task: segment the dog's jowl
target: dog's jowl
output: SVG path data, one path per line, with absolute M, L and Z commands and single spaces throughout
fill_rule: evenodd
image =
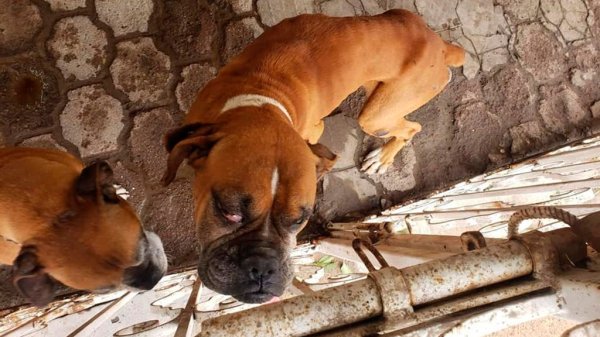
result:
M 167 134 L 168 165 L 164 178 L 165 185 L 172 181 L 180 164 L 185 160 L 196 172 L 193 188 L 195 199 L 195 218 L 200 255 L 199 274 L 208 287 L 246 302 L 263 302 L 282 294 L 292 277 L 288 253 L 295 244 L 295 236 L 305 224 L 312 211 L 318 178 L 333 166 L 335 155 L 317 142 L 324 128 L 323 119 L 348 95 L 361 86 L 366 88 L 369 98 L 357 121 L 365 132 L 388 140 L 386 144 L 365 156 L 363 170 L 368 174 L 382 173 L 391 165 L 396 154 L 422 128 L 418 123 L 405 119 L 406 115 L 425 104 L 443 90 L 452 77 L 449 67 L 462 65 L 465 53 L 461 48 L 445 42 L 426 25 L 419 16 L 404 10 L 395 10 L 371 17 L 332 18 L 322 15 L 303 15 L 283 21 L 265 32 L 227 65 L 201 90 L 187 115 L 184 125 Z
M 106 291 L 124 285 L 142 290 L 151 289 L 167 271 L 167 261 L 161 241 L 156 234 L 144 230 L 132 207 L 116 193 L 112 177 L 112 170 L 106 162 L 101 161 L 93 163 L 86 167 L 78 160 L 65 152 L 50 150 L 22 148 L 0 148 L 0 264 L 13 265 L 13 282 L 16 289 L 32 303 L 43 306 L 53 298 L 53 287 L 55 281 L 79 290 Z

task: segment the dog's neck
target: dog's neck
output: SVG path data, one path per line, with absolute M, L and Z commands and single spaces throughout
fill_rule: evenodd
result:
M 275 106 L 290 123 L 293 127 L 294 123 L 290 114 L 284 105 L 280 102 L 273 98 L 266 96 L 255 94 L 243 94 L 241 95 L 237 95 L 228 99 L 221 110 L 221 114 L 236 108 L 252 106 L 256 107 L 260 107 L 264 105 L 269 104 Z

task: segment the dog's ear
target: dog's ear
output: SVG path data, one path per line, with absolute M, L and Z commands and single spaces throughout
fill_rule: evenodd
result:
M 164 186 L 169 185 L 174 179 L 178 169 L 184 159 L 188 159 L 188 163 L 192 163 L 196 159 L 202 158 L 207 156 L 211 149 L 221 136 L 216 132 L 216 128 L 213 124 L 194 123 L 169 131 L 165 136 L 164 140 L 166 149 L 169 153 L 167 161 L 167 167 L 161 181 Z
M 75 183 L 75 192 L 78 197 L 87 198 L 94 198 L 96 200 L 102 200 L 108 203 L 118 203 L 119 201 L 114 185 L 113 172 L 109 165 L 104 161 L 96 161 L 83 169 Z
M 312 152 L 316 157 L 317 180 L 319 180 L 323 177 L 325 173 L 329 172 L 333 167 L 338 157 L 325 146 L 321 144 L 313 144 L 307 143 Z
M 54 297 L 54 282 L 49 275 L 45 272 L 43 267 L 39 262 L 35 247 L 29 246 L 24 246 L 21 250 L 18 256 L 13 263 L 12 271 L 13 275 L 12 277 L 15 288 L 30 302 L 34 305 L 40 307 L 46 306 Z

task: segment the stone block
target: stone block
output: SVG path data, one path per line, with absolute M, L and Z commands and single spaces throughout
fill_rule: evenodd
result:
M 42 135 L 26 139 L 19 144 L 19 146 L 26 147 L 40 148 L 49 149 L 54 149 L 63 151 L 67 150 L 59 144 L 54 140 L 50 134 Z
M 163 36 L 163 41 L 170 46 L 180 59 L 191 59 L 211 56 L 213 42 L 217 33 L 216 19 L 209 10 L 200 6 L 198 0 L 179 0 L 177 1 L 166 1 L 164 4 L 163 13 L 159 22 Z
M 110 67 L 110 71 L 116 88 L 124 92 L 133 103 L 137 105 L 141 104 L 156 103 L 166 100 L 168 97 L 166 87 L 172 79 L 171 71 L 171 63 L 169 57 L 156 48 L 151 38 L 139 38 L 118 43 L 116 47 L 117 54 L 115 59 Z
M 65 79 L 70 80 L 86 80 L 97 76 L 107 61 L 107 45 L 108 45 L 106 33 L 95 26 L 87 16 L 76 16 L 61 19 L 56 23 L 51 37 L 47 44 L 48 48 L 54 59 L 56 67 L 60 69 Z
M 50 4 L 51 9 L 54 11 L 67 11 L 85 7 L 86 5 L 85 0 L 45 0 L 46 2 Z
M 165 108 L 159 108 L 147 112 L 143 112 L 136 115 L 133 121 L 133 127 L 129 141 L 131 159 L 147 178 L 149 183 L 155 187 L 159 188 L 161 178 L 166 167 L 166 160 L 168 156 L 162 140 L 167 131 L 175 126 L 173 116 L 173 112 Z
M 190 108 L 200 90 L 206 85 L 206 83 L 216 76 L 217 72 L 216 68 L 209 64 L 193 64 L 186 67 L 182 70 L 181 76 L 183 79 L 176 89 L 176 95 L 179 107 L 181 111 L 187 112 Z
M 535 22 L 526 24 L 519 25 L 517 29 L 515 48 L 522 66 L 539 82 L 545 82 L 553 80 L 565 74 L 567 68 L 565 52 L 562 46 L 553 33 L 548 30 L 539 23 Z
M 24 50 L 31 46 L 34 38 L 42 26 L 42 19 L 38 8 L 28 0 L 0 0 L 0 55 L 4 55 L 16 53 Z
M 123 35 L 128 33 L 139 32 L 146 32 L 148 29 L 148 22 L 153 12 L 154 6 L 152 0 L 139 0 L 133 1 L 111 0 L 95 0 L 96 11 L 100 20 L 111 27 L 115 36 Z
M 23 133 L 27 133 L 39 129 L 51 127 L 53 123 L 52 113 L 60 98 L 58 84 L 53 72 L 45 67 L 42 60 L 26 57 L 15 59 L 13 63 L 0 64 L 0 110 L 0 128 L 5 127 L 7 133 L 17 137 Z
M 320 143 L 326 146 L 334 153 L 338 156 L 338 158 L 333 169 L 345 169 L 356 166 L 354 158 L 359 142 L 358 134 L 359 125 L 355 119 L 347 117 L 342 114 L 339 114 L 325 119 L 325 129 L 323 134 L 319 140 Z
M 232 21 L 226 26 L 225 33 L 225 42 L 224 49 L 222 53 L 222 56 L 224 63 L 228 63 L 232 58 L 238 54 L 251 42 L 261 34 L 262 34 L 263 30 L 253 16 L 236 21 Z
M 582 127 L 586 125 L 590 117 L 588 113 L 582 104 L 577 94 L 573 90 L 568 87 L 560 84 L 559 86 L 543 87 L 540 90 L 542 98 L 539 104 L 539 112 L 547 129 L 558 134 L 566 135 L 575 127 Z
M 362 178 L 360 171 L 355 167 L 350 169 L 325 175 L 323 183 L 323 191 L 322 202 L 319 207 L 321 215 L 327 218 L 333 218 L 343 216 L 353 212 L 372 209 L 378 205 L 379 199 L 375 186 L 367 180 Z
M 92 85 L 73 90 L 68 93 L 68 102 L 60 116 L 60 121 L 64 138 L 78 147 L 81 155 L 84 158 L 118 150 L 117 139 L 123 128 L 123 108 L 118 100 L 106 93 L 104 89 L 97 85 Z

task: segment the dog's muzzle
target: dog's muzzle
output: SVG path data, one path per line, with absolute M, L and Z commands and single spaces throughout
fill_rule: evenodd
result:
M 135 266 L 127 268 L 124 273 L 123 283 L 128 286 L 132 287 L 139 290 L 150 290 L 155 286 L 166 273 L 167 269 L 167 260 L 161 240 L 154 232 L 144 231 L 140 243 L 140 263 Z

